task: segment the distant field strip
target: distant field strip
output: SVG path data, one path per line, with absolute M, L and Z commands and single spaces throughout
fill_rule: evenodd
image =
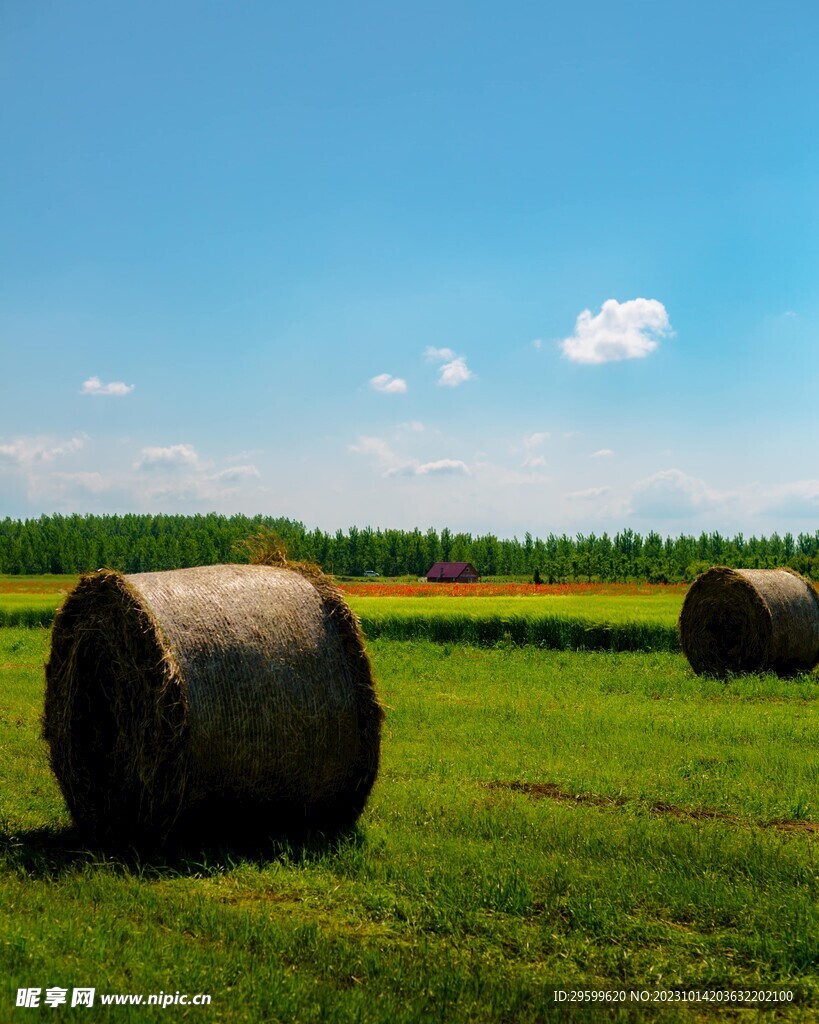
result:
M 595 622 L 649 622 L 672 626 L 676 624 L 683 601 L 682 594 L 658 594 L 647 596 L 574 595 L 558 596 L 485 597 L 479 600 L 455 597 L 437 597 L 418 599 L 399 597 L 363 597 L 347 594 L 348 603 L 363 618 L 417 616 L 429 617 L 462 616 L 481 618 L 487 616 L 541 618 L 546 615 L 564 618 L 582 618 Z
M 64 594 L 0 593 L 0 626 L 47 626 L 51 624 L 57 607 L 64 598 Z
M 47 626 L 51 624 L 55 611 L 70 589 L 76 584 L 78 576 L 57 576 L 53 575 L 29 576 L 0 575 L 0 626 Z
M 396 640 L 422 639 L 440 643 L 456 642 L 487 646 L 505 642 L 520 646 L 533 645 L 553 649 L 617 651 L 678 651 L 679 643 L 676 623 L 682 598 L 679 594 L 644 597 L 618 597 L 594 596 L 486 598 L 479 601 L 455 598 L 426 598 L 419 602 L 409 598 L 348 596 L 349 603 L 361 619 L 363 631 L 369 639 L 382 638 Z
M 532 645 L 560 650 L 643 651 L 678 651 L 679 643 L 676 624 L 683 598 L 682 594 L 612 595 L 601 594 L 557 596 L 486 597 L 479 600 L 456 597 L 375 597 L 346 594 L 348 602 L 361 619 L 363 630 L 368 639 L 427 640 L 438 643 L 466 643 L 490 647 L 503 642 L 521 646 Z M 65 593 L 65 587 L 46 592 L 6 586 L 4 580 L 0 582 L 0 626 L 49 626 Z

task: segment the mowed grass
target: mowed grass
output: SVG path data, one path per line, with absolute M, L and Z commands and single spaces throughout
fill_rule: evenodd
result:
M 12 1008 L 18 986 L 95 986 L 98 992 L 207 992 L 214 997 L 210 1009 L 173 1007 L 173 1018 L 242 1021 L 427 1022 L 653 1019 L 642 1004 L 569 1010 L 553 1002 L 554 988 L 792 989 L 799 1005 L 766 1014 L 806 1020 L 819 1004 L 819 868 L 817 864 L 819 686 L 815 675 L 784 681 L 772 676 L 737 678 L 725 684 L 695 677 L 680 655 L 574 653 L 522 648 L 488 650 L 456 645 L 375 641 L 369 645 L 386 713 L 381 776 L 357 831 L 339 843 L 299 849 L 271 845 L 261 851 L 213 849 L 149 858 L 88 851 L 72 831 L 38 734 L 47 631 L 4 628 L 0 633 L 0 1019 L 17 1019 Z M 697 1004 L 662 1009 L 663 1020 L 733 1019 L 737 1010 Z M 166 1010 L 117 1007 L 115 1020 L 168 1020 Z M 57 1021 L 93 1010 L 43 1010 Z

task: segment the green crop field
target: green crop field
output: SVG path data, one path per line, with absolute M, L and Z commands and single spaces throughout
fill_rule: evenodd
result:
M 42 626 L 50 623 L 58 606 L 63 599 L 62 595 L 17 593 L 19 594 L 0 594 L 0 626 Z
M 79 578 L 75 576 L 18 576 L 0 575 L 0 626 L 32 626 L 49 624 L 57 607 Z
M 478 599 L 467 597 L 428 597 L 420 598 L 347 596 L 348 603 L 362 617 L 370 619 L 379 617 L 398 618 L 408 615 L 434 617 L 468 616 L 474 618 L 486 616 L 539 618 L 551 616 L 565 618 L 581 618 L 596 622 L 620 623 L 637 621 L 675 626 L 680 612 L 684 594 L 652 594 L 645 596 L 569 595 L 565 596 L 547 595 L 541 596 L 485 597 Z
M 441 642 L 465 642 L 485 646 L 504 642 L 564 649 L 621 650 L 678 650 L 677 621 L 683 595 L 660 595 L 639 597 L 594 595 L 525 597 L 370 597 L 348 595 L 348 601 L 359 616 L 366 636 L 402 640 L 421 638 Z
M 623 650 L 678 650 L 676 623 L 684 595 L 677 593 L 648 593 L 640 596 L 596 594 L 521 596 L 457 597 L 409 597 L 345 595 L 350 605 L 361 618 L 366 637 L 404 640 L 421 638 L 439 642 L 465 642 L 486 646 L 499 643 L 528 644 L 559 649 Z M 68 589 L 76 582 L 76 577 L 5 577 L 0 577 L 0 625 L 48 625 Z
M 356 832 L 333 845 L 255 850 L 199 849 L 153 857 L 87 850 L 72 831 L 39 734 L 47 630 L 4 628 L 0 641 L 0 1021 L 35 1012 L 13 1009 L 17 987 L 92 986 L 100 993 L 209 993 L 211 1007 L 118 1008 L 110 1019 L 128 1021 L 171 1019 L 268 1022 L 534 1022 L 546 1019 L 669 1020 L 757 1019 L 754 1011 L 704 1004 L 664 1006 L 657 1015 L 638 1003 L 569 1009 L 554 1002 L 554 989 L 792 991 L 794 1004 L 768 1004 L 764 1019 L 814 1019 L 819 1006 L 819 758 L 819 682 L 814 674 L 784 681 L 773 676 L 735 678 L 726 683 L 696 677 L 679 654 L 577 652 L 376 639 L 369 646 L 387 715 L 380 778 Z M 100 1010 L 42 1009 L 48 1019 L 65 1020 Z

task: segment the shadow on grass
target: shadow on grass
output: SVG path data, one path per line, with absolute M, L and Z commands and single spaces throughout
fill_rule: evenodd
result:
M 260 866 L 274 862 L 306 866 L 333 859 L 342 853 L 365 845 L 366 837 L 357 825 L 332 835 L 310 832 L 284 838 L 247 833 L 233 835 L 229 838 L 204 835 L 197 842 L 189 837 L 177 841 L 126 847 L 89 845 L 78 830 L 72 827 L 49 827 L 16 831 L 4 823 L 0 828 L 0 872 L 17 873 L 31 878 L 54 879 L 84 869 L 100 869 L 147 878 L 202 877 L 223 873 L 247 862 Z

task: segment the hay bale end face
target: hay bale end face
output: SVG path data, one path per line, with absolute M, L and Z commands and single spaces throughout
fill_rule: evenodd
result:
M 50 746 L 51 764 L 77 826 L 94 841 L 139 843 L 185 834 L 288 836 L 310 829 L 333 833 L 352 824 L 362 811 L 378 771 L 382 716 L 358 623 L 339 592 L 322 576 L 306 576 L 292 569 L 255 565 L 223 565 L 126 576 L 108 570 L 84 576 L 56 615 L 47 675 L 43 733 Z
M 751 570 L 714 567 L 698 578 L 688 591 L 679 619 L 682 650 L 695 672 L 722 677 L 734 673 L 774 671 L 782 676 L 812 669 L 819 661 L 819 598 L 810 583 L 791 570 Z

